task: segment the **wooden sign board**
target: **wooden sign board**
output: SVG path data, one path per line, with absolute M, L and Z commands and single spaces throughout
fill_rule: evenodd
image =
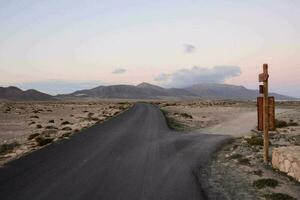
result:
M 273 97 L 269 97 L 269 130 L 271 131 L 275 131 L 275 98 Z M 258 122 L 258 129 L 259 131 L 263 131 L 263 126 L 264 122 L 263 117 L 263 97 L 258 97 L 257 100 L 257 104 Z
M 259 92 L 260 94 L 264 94 L 264 86 L 263 85 L 259 85 Z
M 268 80 L 269 76 L 267 73 L 261 73 L 263 74 L 259 74 L 259 82 L 266 82 Z

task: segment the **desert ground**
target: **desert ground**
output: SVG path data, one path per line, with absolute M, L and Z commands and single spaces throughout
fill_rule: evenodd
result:
M 99 123 L 111 117 L 128 108 L 132 104 L 125 102 L 104 101 L 100 102 L 25 102 L 21 103 L 11 102 L 0 103 L 0 163 L 1 164 L 21 156 L 27 153 L 40 148 L 48 144 L 61 139 L 66 139 L 75 133 L 96 123 Z
M 247 134 L 249 130 L 255 128 L 256 122 L 256 104 L 253 102 L 222 101 L 184 101 L 182 102 L 163 102 L 157 103 L 165 113 L 169 120 L 174 123 L 177 128 L 187 131 L 199 132 L 217 134 L 223 134 L 237 136 Z M 243 123 L 243 126 L 240 124 Z
M 170 129 L 179 130 L 183 134 L 192 132 L 197 133 L 228 135 L 232 136 L 231 142 L 225 145 L 215 156 L 208 167 L 198 172 L 208 185 L 201 186 L 209 191 L 210 199 L 216 199 L 220 193 L 225 194 L 230 199 L 300 199 L 300 184 L 292 178 L 267 165 L 263 164 L 262 143 L 262 133 L 256 130 L 257 116 L 255 102 L 225 101 L 147 101 L 156 105 L 163 111 Z M 75 133 L 94 124 L 106 120 L 130 107 L 134 102 L 115 102 L 63 102 L 23 103 L 0 103 L 0 141 L 1 145 L 0 164 L 3 164 L 58 140 L 66 139 Z M 270 133 L 271 154 L 273 148 L 283 146 L 300 146 L 300 102 L 278 102 L 276 108 L 277 130 Z M 272 186 L 256 185 L 257 182 L 266 180 L 272 182 Z

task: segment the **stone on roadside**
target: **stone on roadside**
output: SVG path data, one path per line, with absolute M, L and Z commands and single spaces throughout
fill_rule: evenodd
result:
M 289 147 L 284 147 L 274 148 L 272 154 L 272 163 L 273 167 L 278 169 L 283 172 L 287 173 L 288 175 L 293 177 L 298 181 L 300 182 L 300 146 L 287 146 Z

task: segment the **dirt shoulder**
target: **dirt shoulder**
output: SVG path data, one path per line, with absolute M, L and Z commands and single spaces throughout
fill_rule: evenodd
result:
M 83 129 L 91 126 L 96 123 L 99 123 L 129 108 L 133 104 L 126 102 L 109 102 L 104 102 L 27 102 L 23 103 L 11 102 L 0 103 L 0 165 L 24 155 L 30 152 L 41 148 L 46 145 L 61 139 L 67 139 L 76 133 Z
M 194 102 L 188 101 L 186 102 L 159 103 L 160 108 L 164 111 L 166 116 L 171 121 L 177 122 L 177 124 L 181 125 L 181 130 L 214 134 L 235 135 L 237 136 L 241 134 L 247 134 L 251 129 L 255 128 L 256 122 L 256 110 L 255 103 L 223 101 L 196 101 Z M 245 126 L 240 126 L 241 122 Z

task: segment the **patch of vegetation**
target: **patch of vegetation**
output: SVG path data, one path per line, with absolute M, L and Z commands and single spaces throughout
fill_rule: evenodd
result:
M 36 127 L 38 129 L 39 129 L 43 127 L 41 124 L 37 124 Z
M 67 125 L 72 124 L 68 121 L 65 121 L 60 124 L 62 125 Z
M 253 186 L 259 189 L 261 189 L 267 187 L 275 188 L 279 184 L 277 180 L 268 178 L 269 179 L 259 179 L 253 182 Z
M 48 123 L 54 123 L 54 120 L 49 120 Z
M 19 146 L 20 146 L 20 144 L 16 142 L 11 142 L 13 143 L 3 144 L 0 146 L 0 154 L 4 154 L 11 151 L 15 148 Z
M 119 102 L 116 104 L 123 105 L 129 104 L 129 102 Z
M 250 160 L 247 158 L 239 158 L 238 161 L 239 164 L 244 165 L 251 165 Z
M 96 117 L 91 117 L 93 118 L 89 118 L 89 120 L 94 121 L 99 121 L 100 119 Z
M 49 126 L 44 127 L 47 129 L 59 129 L 57 127 L 51 125 Z
M 63 128 L 62 129 L 62 130 L 67 131 L 71 131 L 72 129 L 72 128 L 67 126 Z
M 299 126 L 299 124 L 298 123 L 293 121 L 294 120 L 290 120 L 288 124 L 288 126 Z
M 163 115 L 164 114 L 166 121 L 167 124 L 170 129 L 177 130 L 186 130 L 187 128 L 187 126 L 173 118 L 169 116 L 167 112 L 164 110 L 162 110 Z
M 262 176 L 263 172 L 262 174 L 262 170 L 257 170 L 253 171 L 253 174 L 258 176 Z
M 229 155 L 228 159 L 241 159 L 242 157 L 242 155 L 240 154 L 234 154 L 230 156 Z
M 68 133 L 63 133 L 61 137 L 64 138 L 65 137 L 69 137 L 71 134 L 71 132 L 66 132 Z
M 57 129 L 47 129 L 49 130 L 44 130 L 41 134 L 45 136 L 49 136 L 53 134 L 56 134 L 57 133 Z
M 264 142 L 262 137 L 260 136 L 251 136 L 251 138 L 247 138 L 245 139 L 249 145 L 254 146 L 263 146 L 263 144 Z
M 27 139 L 30 140 L 34 139 L 35 138 L 41 134 L 38 133 L 34 133 L 30 135 L 29 135 Z
M 276 118 L 275 123 L 275 127 L 278 128 L 283 128 L 288 126 L 288 123 L 287 122 L 282 120 L 277 120 Z
M 193 119 L 192 115 L 190 115 L 186 113 L 181 113 L 180 115 L 185 118 L 192 119 Z
M 38 119 L 40 117 L 36 115 L 32 116 L 30 116 L 30 118 L 34 118 Z
M 32 121 L 27 125 L 32 125 L 36 123 L 37 122 Z
M 88 113 L 88 118 L 91 118 L 94 114 L 95 113 Z
M 299 126 L 299 125 L 298 123 L 293 121 L 294 120 L 289 120 L 291 121 L 287 122 L 283 120 L 277 120 L 276 118 L 275 123 L 276 128 L 282 128 L 290 126 Z
M 286 194 L 280 193 L 270 193 L 272 194 L 268 194 L 264 195 L 267 200 L 297 200 L 297 199 Z
M 43 146 L 53 142 L 53 139 L 51 138 L 45 138 L 41 136 L 37 137 L 36 136 L 35 140 L 39 146 Z

